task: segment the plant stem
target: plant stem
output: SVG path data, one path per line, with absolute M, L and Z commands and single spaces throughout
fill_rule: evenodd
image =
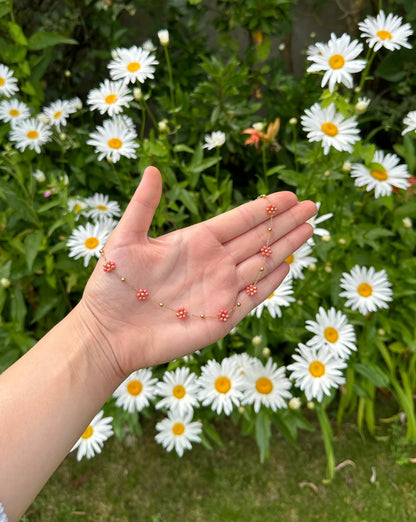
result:
M 332 441 L 333 441 L 333 434 L 332 430 L 325 408 L 322 404 L 316 404 L 316 409 L 317 415 L 320 425 L 323 438 L 324 444 L 327 460 L 327 478 L 330 482 L 334 478 L 335 474 L 335 460 Z

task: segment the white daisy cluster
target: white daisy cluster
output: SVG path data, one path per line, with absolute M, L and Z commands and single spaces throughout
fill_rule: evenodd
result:
M 77 460 L 80 461 L 85 456 L 88 460 L 101 452 L 104 443 L 108 438 L 114 434 L 112 427 L 112 417 L 103 417 L 105 411 L 101 410 L 93 419 L 83 433 L 71 450 L 71 452 L 77 450 Z
M 77 259 L 82 257 L 84 261 L 84 266 L 87 267 L 91 258 L 100 256 L 100 250 L 103 248 L 111 233 L 117 224 L 116 218 L 120 216 L 121 212 L 118 202 L 109 200 L 109 196 L 96 192 L 93 196 L 85 198 L 73 198 L 68 201 L 68 210 L 76 215 L 76 219 L 82 216 L 93 220 L 77 227 L 72 232 L 67 242 L 67 247 L 69 247 L 69 257 L 73 257 Z
M 244 353 L 225 358 L 221 362 L 210 360 L 202 366 L 200 375 L 191 372 L 189 368 L 182 366 L 173 371 L 165 371 L 161 380 L 154 378 L 151 369 L 144 369 L 134 372 L 118 387 L 113 396 L 116 400 L 116 405 L 131 413 L 141 412 L 145 408 L 154 405 L 156 410 L 163 410 L 167 416 L 156 424 L 156 441 L 164 446 L 167 451 L 175 450 L 178 455 L 182 456 L 184 451 L 192 448 L 192 443 L 201 442 L 202 423 L 197 417 L 194 411 L 206 406 L 218 415 L 223 414 L 228 416 L 241 406 L 252 405 L 256 414 L 263 407 L 276 411 L 287 407 L 287 401 L 292 398 L 290 381 L 285 374 L 285 367 L 279 367 L 270 357 L 265 365 L 258 359 Z
M 143 83 L 148 79 L 154 79 L 155 66 L 159 63 L 152 53 L 155 49 L 133 46 L 129 48 L 117 48 L 112 51 L 112 59 L 107 66 L 112 80 L 106 79 L 88 93 L 87 104 L 94 110 L 98 110 L 100 114 L 110 116 L 91 133 L 87 144 L 93 146 L 98 156 L 98 160 L 106 159 L 114 163 L 118 162 L 122 156 L 134 159 L 136 158 L 136 150 L 139 146 L 134 122 L 127 116 L 123 112 L 135 98 L 134 91 L 137 87 L 136 82 Z
M 31 109 L 24 103 L 17 98 L 10 98 L 19 92 L 17 84 L 17 80 L 13 74 L 13 71 L 4 64 L 0 64 L 0 97 L 7 98 L 0 101 L 0 121 L 10 124 L 11 129 L 10 136 L 10 140 L 15 144 L 16 148 L 23 152 L 27 148 L 41 154 L 41 147 L 52 139 L 53 131 L 54 127 L 59 133 L 62 126 L 66 125 L 68 117 L 79 110 L 82 106 L 80 98 L 74 98 L 70 100 L 58 100 L 52 103 L 36 115 L 31 117 Z
M 307 60 L 312 62 L 306 70 L 312 73 L 323 73 L 321 88 L 328 86 L 330 93 L 334 92 L 337 85 L 341 84 L 349 88 L 354 88 L 353 74 L 363 71 L 368 65 L 365 59 L 358 58 L 365 47 L 357 40 L 351 40 L 350 36 L 344 33 L 339 37 L 332 33 L 329 42 L 319 42 L 312 45 L 307 49 Z M 355 117 L 341 113 L 334 103 L 326 104 L 316 103 L 304 112 L 306 113 L 301 117 L 301 124 L 310 142 L 320 142 L 326 156 L 332 147 L 339 151 L 352 152 L 354 144 L 360 140 L 359 131 Z M 386 15 L 382 9 L 376 17 L 370 16 L 358 24 L 361 36 L 375 53 L 383 48 L 392 51 L 402 47 L 412 48 L 407 39 L 413 34 L 410 24 L 404 23 L 401 17 L 391 14 Z M 403 121 L 406 127 L 402 134 L 412 131 L 416 128 L 415 116 L 412 110 Z M 365 112 L 371 100 L 365 99 L 359 99 L 355 107 L 355 114 L 359 115 Z

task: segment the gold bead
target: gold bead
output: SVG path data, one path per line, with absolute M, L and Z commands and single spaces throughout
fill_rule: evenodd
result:
M 162 307 L 165 305 L 163 303 L 159 303 L 159 306 Z
M 121 281 L 124 282 L 126 281 L 125 277 L 121 277 Z
M 240 307 L 241 306 L 241 302 L 237 302 L 237 307 Z
M 272 230 L 272 228 L 270 227 L 268 227 L 268 231 L 271 232 Z
M 262 273 L 264 271 L 264 267 L 261 267 L 260 270 Z
M 200 318 L 203 319 L 205 319 L 205 315 L 204 314 L 200 314 Z

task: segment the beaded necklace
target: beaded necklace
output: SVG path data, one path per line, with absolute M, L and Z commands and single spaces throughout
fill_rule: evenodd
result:
M 216 315 L 209 315 L 202 313 L 193 313 L 187 310 L 184 306 L 174 307 L 164 302 L 158 302 L 157 305 L 160 309 L 174 313 L 179 320 L 184 320 L 188 318 L 211 319 L 216 319 L 225 323 L 237 309 L 241 307 L 245 299 L 257 295 L 257 284 L 261 278 L 265 268 L 266 259 L 273 253 L 270 246 L 270 240 L 272 229 L 272 221 L 277 212 L 277 208 L 269 199 L 266 195 L 262 195 L 258 198 L 266 199 L 268 204 L 265 210 L 269 218 L 269 223 L 267 229 L 267 234 L 265 243 L 261 248 L 259 252 L 262 257 L 262 263 L 253 282 L 246 287 L 246 291 L 244 297 L 240 300 L 230 309 L 220 308 Z M 129 282 L 126 277 L 119 275 L 115 262 L 106 258 L 104 248 L 99 251 L 104 260 L 103 267 L 104 272 L 109 273 L 114 273 L 122 283 L 135 292 L 138 301 L 156 304 L 152 299 L 149 291 L 145 288 L 138 288 Z

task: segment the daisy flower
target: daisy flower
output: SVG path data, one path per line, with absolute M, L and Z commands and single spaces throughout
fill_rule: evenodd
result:
M 128 48 L 120 48 L 116 49 L 116 56 L 107 66 L 110 71 L 111 80 L 122 80 L 125 84 L 138 82 L 142 83 L 148 78 L 153 79 L 154 77 L 155 66 L 159 63 L 151 53 L 145 49 L 135 46 Z
M 156 434 L 155 439 L 160 444 L 169 452 L 174 449 L 180 458 L 182 457 L 184 450 L 193 448 L 191 442 L 201 442 L 200 434 L 202 430 L 202 426 L 201 422 L 191 422 L 192 418 L 192 411 L 182 415 L 170 411 L 167 417 L 156 424 L 156 429 L 159 433 Z
M 206 149 L 211 150 L 215 148 L 219 148 L 223 145 L 224 145 L 226 137 L 225 133 L 221 131 L 216 131 L 214 132 L 206 135 L 204 139 L 205 141 L 203 148 L 208 148 Z
M 87 267 L 92 256 L 100 258 L 100 250 L 104 247 L 105 243 L 109 236 L 110 232 L 106 225 L 102 222 L 97 222 L 96 224 L 88 223 L 84 226 L 82 225 L 73 231 L 66 244 L 70 248 L 69 257 L 73 257 L 77 259 L 83 256 L 84 260 L 84 266 Z
M 242 375 L 246 372 L 248 368 L 255 364 L 260 363 L 259 359 L 251 356 L 248 353 L 244 352 L 239 354 L 234 354 L 229 357 L 229 359 L 235 367 L 238 373 Z
M 353 326 L 349 324 L 346 315 L 332 307 L 327 311 L 321 306 L 314 321 L 310 320 L 306 320 L 306 329 L 315 334 L 306 344 L 314 348 L 319 348 L 325 345 L 329 347 L 334 355 L 339 358 L 345 360 L 349 358 L 351 351 L 357 351 L 355 332 Z
M 368 268 L 355 265 L 352 269 L 350 273 L 343 273 L 341 279 L 340 285 L 343 290 L 339 295 L 348 299 L 345 305 L 353 310 L 358 310 L 361 314 L 365 315 L 369 312 L 375 311 L 379 308 L 388 308 L 386 303 L 392 300 L 392 295 L 391 284 L 388 280 L 386 271 L 384 269 L 378 272 L 372 267 Z
M 9 68 L 3 64 L 0 64 L 0 96 L 10 97 L 15 94 L 18 90 L 17 84 L 17 79 L 13 76 L 13 72 Z
M 13 126 L 13 124 L 22 120 L 28 119 L 30 116 L 30 111 L 28 107 L 22 102 L 14 98 L 9 100 L 2 100 L 0 103 L 0 120 L 4 122 L 10 122 Z
M 111 120 L 105 120 L 102 126 L 97 127 L 96 131 L 91 134 L 87 144 L 91 145 L 95 147 L 95 152 L 98 153 L 98 161 L 106 158 L 114 163 L 119 161 L 120 157 L 124 156 L 128 158 L 137 158 L 135 150 L 140 145 L 134 141 L 138 137 L 135 131 Z
M 345 379 L 341 371 L 348 366 L 346 362 L 333 356 L 330 350 L 326 345 L 318 349 L 309 347 L 300 342 L 293 357 L 295 361 L 286 368 L 291 372 L 290 379 L 295 381 L 295 385 L 303 391 L 308 401 L 315 399 L 319 402 L 322 402 L 324 394 L 330 396 L 331 392 L 331 388 L 336 388 L 345 383 Z
M 80 216 L 82 212 L 87 206 L 87 205 L 84 199 L 78 198 L 69 198 L 67 202 L 67 207 L 69 212 L 73 212 L 76 214 L 76 218 L 77 220 Z
M 402 24 L 402 18 L 391 13 L 386 16 L 382 9 L 376 17 L 369 16 L 363 21 L 358 24 L 362 37 L 365 38 L 370 48 L 376 52 L 383 47 L 391 51 L 398 49 L 401 47 L 412 48 L 406 39 L 413 34 L 413 32 L 409 23 Z
M 321 202 L 315 202 L 318 210 L 316 215 L 311 218 L 307 221 L 313 228 L 313 234 L 320 236 L 330 235 L 329 231 L 323 228 L 318 227 L 317 225 L 333 217 L 333 213 L 328 213 L 318 217 L 319 209 L 320 211 Z M 312 236 L 307 242 L 311 245 L 315 245 Z
M 120 216 L 121 213 L 119 204 L 115 201 L 110 201 L 108 196 L 100 193 L 95 193 L 94 195 L 85 199 L 85 203 L 89 210 L 85 211 L 85 215 L 93 219 L 101 219 L 107 217 Z
M 104 442 L 114 433 L 112 429 L 111 423 L 113 419 L 112 417 L 103 418 L 104 411 L 102 409 L 94 418 L 71 450 L 71 452 L 78 449 L 77 456 L 77 461 L 80 461 L 84 456 L 88 459 L 92 458 L 96 454 L 101 453 Z
M 284 260 L 290 265 L 290 271 L 288 275 L 289 277 L 304 279 L 303 269 L 308 267 L 311 264 L 316 262 L 318 260 L 314 257 L 309 255 L 312 251 L 310 244 L 305 243 L 292 254 Z
M 169 44 L 170 38 L 169 31 L 165 29 L 161 29 L 163 30 L 159 30 L 157 34 L 160 42 L 162 46 L 166 46 Z
M 357 124 L 354 117 L 345 119 L 341 113 L 337 113 L 334 103 L 323 109 L 319 103 L 315 103 L 311 108 L 307 109 L 301 119 L 301 123 L 304 131 L 307 132 L 307 137 L 310 142 L 319 141 L 324 149 L 324 154 L 327 154 L 332 146 L 337 150 L 352 152 L 353 148 L 352 146 L 355 142 L 360 140 Z
M 23 152 L 27 147 L 32 150 L 34 150 L 40 155 L 42 145 L 49 141 L 52 133 L 50 127 L 35 118 L 30 118 L 28 119 L 17 122 L 13 127 L 10 134 L 10 140 L 16 143 L 16 148 Z
M 358 97 L 357 103 L 355 105 L 354 109 L 356 114 L 360 115 L 365 113 L 367 111 L 369 104 L 370 106 L 371 101 L 369 98 L 365 97 Z
M 394 187 L 406 189 L 410 186 L 408 179 L 410 175 L 406 164 L 399 165 L 400 160 L 397 155 L 390 153 L 385 154 L 378 150 L 374 155 L 370 169 L 362 164 L 352 164 L 350 175 L 355 179 L 355 185 L 359 187 L 365 186 L 367 192 L 374 190 L 374 196 L 376 199 L 382 196 L 387 196 L 392 193 Z
M 98 110 L 102 114 L 107 113 L 111 117 L 123 111 L 123 107 L 129 107 L 129 102 L 134 99 L 125 83 L 121 81 L 111 81 L 107 79 L 99 85 L 99 88 L 93 89 L 89 92 L 87 99 L 87 104 L 90 105 L 92 110 Z
M 112 396 L 117 399 L 115 405 L 130 413 L 139 412 L 150 405 L 150 401 L 154 400 L 156 393 L 157 378 L 153 378 L 152 373 L 150 369 L 141 369 L 131 373 L 115 391 Z
M 51 125 L 56 127 L 57 131 L 60 132 L 62 126 L 66 126 L 68 116 L 76 111 L 74 105 L 71 101 L 65 100 L 56 100 L 47 107 L 43 109 L 43 113 L 48 119 Z
M 154 44 L 151 39 L 147 39 L 147 40 L 143 42 L 141 46 L 142 48 L 143 49 L 149 53 L 155 53 L 157 50 L 156 46 Z
M 260 318 L 265 307 L 273 318 L 282 317 L 282 313 L 281 308 L 290 306 L 290 303 L 295 301 L 295 298 L 291 295 L 294 293 L 293 288 L 293 281 L 291 277 L 285 277 L 285 278 L 276 290 L 269 295 L 268 298 L 261 303 L 251 311 L 251 315 L 255 315 Z
M 315 72 L 324 71 L 324 75 L 320 86 L 323 87 L 328 83 L 328 88 L 332 93 L 337 83 L 341 83 L 350 88 L 354 87 L 352 73 L 357 73 L 364 69 L 366 64 L 365 60 L 355 58 L 363 51 L 363 45 L 356 40 L 351 41 L 350 36 L 344 33 L 339 39 L 333 32 L 331 38 L 327 44 L 317 43 L 316 46 L 319 50 L 319 53 L 310 54 L 307 59 L 314 62 L 307 70 L 307 72 Z
M 285 375 L 285 366 L 278 368 L 276 363 L 269 358 L 265 366 L 259 362 L 257 364 L 249 366 L 244 373 L 244 384 L 242 404 L 254 404 L 254 411 L 258 413 L 262 405 L 275 411 L 279 409 L 288 407 L 286 401 L 292 397 L 290 390 L 292 384 Z
M 415 110 L 408 113 L 403 120 L 403 124 L 406 125 L 405 129 L 403 130 L 401 134 L 404 135 L 409 132 L 412 132 L 416 130 L 416 110 Z
M 191 373 L 188 367 L 177 368 L 174 372 L 164 372 L 163 381 L 159 381 L 157 388 L 157 394 L 163 398 L 156 405 L 156 409 L 160 409 L 165 407 L 180 415 L 193 411 L 193 408 L 199 406 L 198 398 L 199 386 L 197 380 L 197 376 L 193 373 Z
M 201 375 L 199 379 L 199 384 L 201 388 L 199 398 L 203 406 L 211 405 L 211 409 L 219 415 L 223 410 L 226 415 L 231 415 L 234 405 L 238 407 L 242 396 L 243 377 L 238 371 L 234 362 L 228 358 L 224 358 L 221 363 L 213 360 L 209 360 L 206 365 L 201 368 Z

